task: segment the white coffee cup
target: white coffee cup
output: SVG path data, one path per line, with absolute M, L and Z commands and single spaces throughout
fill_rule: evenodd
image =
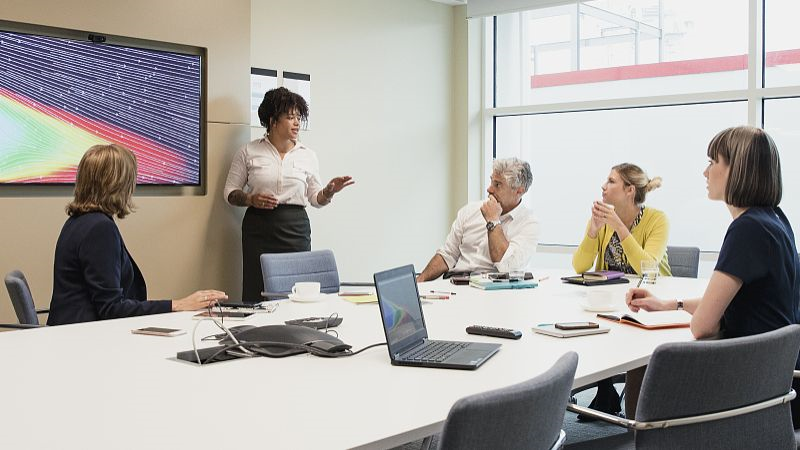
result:
M 296 282 L 292 288 L 292 294 L 299 298 L 307 299 L 308 298 L 313 298 L 319 296 L 320 292 L 320 282 Z
M 587 294 L 587 305 L 592 308 L 599 308 L 608 307 L 613 304 L 613 292 L 608 290 L 590 289 Z

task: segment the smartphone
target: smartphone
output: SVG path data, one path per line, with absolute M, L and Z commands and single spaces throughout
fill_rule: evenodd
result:
M 561 323 L 555 323 L 555 328 L 565 330 L 571 330 L 586 329 L 599 328 L 599 324 L 594 322 L 563 322 Z
M 181 335 L 186 333 L 186 331 L 181 329 L 164 328 L 158 327 L 145 327 L 141 328 L 132 330 L 130 331 L 134 334 L 140 334 L 162 336 L 174 336 Z

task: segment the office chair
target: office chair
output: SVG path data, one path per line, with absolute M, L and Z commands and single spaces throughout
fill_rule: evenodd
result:
M 265 253 L 260 256 L 264 288 L 263 296 L 268 298 L 283 297 L 290 293 L 294 284 L 298 282 L 309 281 L 315 281 L 320 282 L 320 293 L 335 293 L 339 291 L 340 286 L 349 286 L 372 285 L 371 283 L 340 283 L 335 257 L 331 250 L 316 250 L 312 251 L 285 253 Z
M 35 328 L 40 326 L 38 315 L 48 313 L 49 309 L 36 309 L 34 303 L 29 285 L 26 278 L 20 270 L 15 270 L 8 273 L 5 277 L 5 283 L 7 290 L 19 322 L 19 324 L 0 324 L 0 327 L 20 329 L 25 328 Z
M 696 247 L 667 246 L 667 258 L 672 272 L 672 276 L 681 277 L 698 278 L 700 248 Z M 571 403 L 576 403 L 575 395 L 580 392 L 597 386 L 597 382 L 589 385 L 572 390 Z M 625 374 L 618 374 L 611 377 L 612 384 L 616 384 L 625 383 Z
M 700 249 L 696 247 L 667 246 L 667 255 L 672 274 L 671 276 L 680 277 L 698 278 L 698 273 Z
M 651 358 L 643 382 L 636 412 L 636 420 L 625 419 L 574 405 L 567 405 L 568 410 L 591 416 L 635 431 L 569 445 L 567 449 L 605 448 L 610 449 L 633 448 L 663 449 L 692 448 L 718 449 L 729 448 L 743 449 L 792 448 L 796 446 L 789 403 L 797 395 L 791 387 L 794 369 L 800 348 L 800 325 L 790 325 L 780 329 L 753 336 L 727 339 L 663 344 L 656 349 Z
M 536 377 L 518 384 L 462 398 L 453 405 L 444 424 L 439 443 L 439 449 L 487 449 L 491 448 L 514 449 L 557 449 L 562 447 L 566 435 L 561 428 L 564 415 L 564 410 L 577 366 L 578 356 L 573 352 L 568 352 L 557 361 L 551 369 Z

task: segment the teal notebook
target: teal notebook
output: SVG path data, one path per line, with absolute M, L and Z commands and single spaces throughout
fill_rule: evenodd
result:
M 538 283 L 535 279 L 514 281 L 502 280 L 494 280 L 478 276 L 470 278 L 470 286 L 480 289 L 487 290 L 519 289 L 526 289 L 538 287 Z

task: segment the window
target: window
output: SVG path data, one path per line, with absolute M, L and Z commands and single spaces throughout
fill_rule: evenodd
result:
M 485 177 L 493 157 L 518 156 L 531 162 L 535 182 L 525 201 L 542 222 L 542 245 L 576 245 L 582 237 L 592 200 L 599 198 L 599 187 L 612 166 L 627 161 L 641 166 L 650 176 L 663 176 L 663 186 L 649 195 L 646 204 L 665 211 L 671 220 L 670 245 L 695 245 L 706 251 L 718 251 L 730 218 L 723 204 L 707 200 L 703 175 L 708 141 L 721 129 L 747 123 L 773 130 L 783 160 L 784 174 L 800 163 L 789 151 L 800 148 L 800 131 L 791 119 L 800 114 L 800 37 L 792 20 L 800 11 L 800 4 L 791 0 L 748 0 L 599 0 L 513 13 L 484 19 L 487 55 L 485 115 Z M 800 195 L 800 183 L 791 184 L 784 175 L 784 204 Z M 782 205 L 792 223 L 800 226 L 800 209 Z

